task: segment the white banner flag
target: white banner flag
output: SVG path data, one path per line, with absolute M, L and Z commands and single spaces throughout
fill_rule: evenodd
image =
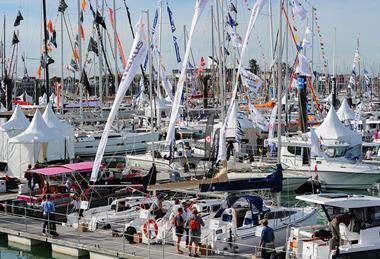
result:
M 274 138 L 274 124 L 276 119 L 277 113 L 277 105 L 275 105 L 272 110 L 270 119 L 268 129 L 269 130 L 268 134 L 268 138 L 269 142 L 273 142 L 272 141 Z
M 314 130 L 312 127 L 310 130 L 311 148 L 310 153 L 311 157 L 325 157 L 325 155 L 323 151 L 321 149 L 321 142 Z
M 129 57 L 121 80 L 116 95 L 114 102 L 106 123 L 98 148 L 91 176 L 90 181 L 95 182 L 97 181 L 98 172 L 100 168 L 111 127 L 115 118 L 119 108 L 128 89 L 140 65 L 143 61 L 145 57 L 148 46 L 148 41 L 144 29 L 144 24 L 141 17 L 140 18 L 137 27 L 136 34 Z
M 300 17 L 301 22 L 302 21 L 306 18 L 307 14 L 307 11 L 305 9 L 298 0 L 294 0 L 293 5 L 293 13 Z
M 312 73 L 311 68 L 307 59 L 304 55 L 300 54 L 298 56 L 298 64 L 296 68 L 296 73 L 300 74 L 302 76 L 312 76 Z
M 192 40 L 194 31 L 203 10 L 208 1 L 209 0 L 197 0 L 196 2 L 195 9 L 192 22 L 188 40 L 185 54 L 182 65 L 181 72 L 177 85 L 175 94 L 173 102 L 170 120 L 166 140 L 167 144 L 170 144 L 175 138 L 175 130 L 176 122 L 179 110 L 182 94 L 187 72 L 186 70 L 190 53 Z
M 237 48 L 241 48 L 243 43 L 241 36 L 232 28 L 228 24 L 227 28 L 227 32 L 231 39 L 231 40 L 233 47 Z
M 168 75 L 167 75 L 165 66 L 161 63 L 160 66 L 161 73 L 162 85 L 165 90 L 166 93 L 169 97 L 171 101 L 173 101 L 172 88 L 172 86 L 168 78 Z
M 236 77 L 237 78 L 233 91 L 231 98 L 230 104 L 228 109 L 227 114 L 230 114 L 232 110 L 235 100 L 237 93 L 237 88 L 239 80 L 238 81 L 239 76 L 241 73 L 242 65 L 242 61 L 246 51 L 251 32 L 261 11 L 267 0 L 257 0 L 254 4 L 252 8 L 251 14 L 247 29 L 240 56 L 240 60 Z M 226 155 L 224 153 L 222 157 L 223 150 L 221 149 L 226 147 L 220 144 L 224 141 L 225 144 L 225 132 L 227 128 L 228 124 L 228 116 L 224 119 L 224 124 L 221 129 L 220 133 L 218 155 L 218 160 L 224 160 L 226 159 Z
M 269 125 L 268 121 L 267 121 L 262 113 L 258 110 L 250 103 L 249 102 L 250 114 L 250 118 L 256 125 L 258 127 L 262 130 L 264 131 L 268 131 Z
M 355 131 L 359 131 L 359 127 L 358 126 L 359 122 L 361 119 L 361 110 L 362 104 L 358 104 L 360 105 L 357 105 L 355 112 L 354 130 Z
M 251 91 L 255 93 L 260 89 L 263 83 L 263 82 L 260 77 L 243 68 L 241 68 L 240 74 L 243 84 L 247 86 L 249 89 Z

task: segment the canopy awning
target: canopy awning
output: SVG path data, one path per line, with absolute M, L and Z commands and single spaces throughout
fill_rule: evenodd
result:
M 81 162 L 79 163 L 68 164 L 62 165 L 57 165 L 45 168 L 36 169 L 30 170 L 30 172 L 39 174 L 47 176 L 66 174 L 74 172 L 91 172 L 94 164 L 94 162 Z

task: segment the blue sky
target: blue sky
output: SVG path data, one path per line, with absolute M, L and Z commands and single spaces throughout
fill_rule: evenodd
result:
M 377 38 L 380 33 L 380 28 L 377 24 L 380 12 L 380 0 L 309 0 L 317 9 L 317 15 L 325 45 L 326 57 L 332 70 L 333 28 L 336 27 L 337 33 L 337 43 L 336 51 L 338 72 L 348 72 L 351 66 L 356 46 L 356 39 L 359 35 L 362 67 L 366 67 L 371 73 L 379 73 L 380 44 Z M 34 58 L 38 59 L 40 55 L 42 28 L 42 0 L 0 0 L 0 15 L 7 15 L 7 56 L 10 52 L 10 44 L 14 20 L 19 9 L 23 13 L 24 19 L 18 29 L 20 34 L 19 55 L 24 52 L 27 57 L 27 66 L 30 75 L 35 76 L 38 63 Z M 251 58 L 257 59 L 262 67 L 270 65 L 270 44 L 268 10 L 268 4 L 259 18 L 250 40 L 248 54 L 242 62 L 246 63 Z M 193 48 L 195 63 L 198 64 L 201 56 L 206 57 L 211 54 L 211 30 L 210 13 L 211 5 L 215 5 L 215 0 L 210 0 L 201 18 L 194 35 Z M 191 0 L 167 0 L 173 12 L 177 29 L 176 33 L 182 56 L 184 51 L 183 40 L 183 28 L 185 24 L 189 30 L 195 1 Z M 166 0 L 163 0 L 162 37 L 161 49 L 165 65 L 169 68 L 177 67 L 171 34 L 168 23 L 168 16 L 166 10 Z M 117 12 L 117 26 L 126 57 L 128 56 L 132 42 L 123 0 L 116 0 Z M 58 48 L 53 51 L 52 56 L 57 62 L 50 66 L 53 75 L 60 73 L 61 58 L 60 53 L 60 20 L 57 16 L 58 0 L 47 0 L 47 15 L 55 24 L 58 37 Z M 137 22 L 142 9 L 150 9 L 150 17 L 152 21 L 156 5 L 156 0 L 126 0 L 132 15 L 133 25 Z M 244 4 L 244 0 L 237 0 L 239 31 L 243 38 L 249 17 L 249 12 Z M 77 0 L 65 0 L 69 6 L 66 12 L 72 29 L 71 34 L 76 33 L 77 25 Z M 83 44 L 83 50 L 87 49 L 87 41 L 91 32 L 92 17 L 88 6 L 85 13 L 85 27 L 86 40 Z M 70 52 L 66 29 L 64 29 L 64 63 L 67 64 L 70 60 Z M 314 62 L 316 68 L 321 67 L 321 59 L 317 35 L 315 39 Z M 278 25 L 278 0 L 273 0 L 273 18 L 275 30 Z M 296 26 L 300 36 L 311 19 L 301 22 L 296 17 Z M 289 62 L 294 59 L 295 51 L 289 36 Z M 23 75 L 21 59 L 18 63 L 18 74 Z M 299 0 L 302 4 L 310 10 L 305 0 Z M 107 14 L 105 16 L 108 28 L 111 28 Z M 106 0 L 108 5 L 112 6 L 113 0 Z M 253 0 L 248 0 L 249 6 L 253 5 Z M 232 64 L 232 56 L 227 63 Z M 309 50 L 308 57 L 312 57 Z M 94 4 L 96 0 L 90 0 Z

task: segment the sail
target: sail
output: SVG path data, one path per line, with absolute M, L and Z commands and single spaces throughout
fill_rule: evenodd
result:
M 145 56 L 147 50 L 148 40 L 145 34 L 144 29 L 144 25 L 141 16 L 137 25 L 137 31 L 128 60 L 124 73 L 122 78 L 111 110 L 106 123 L 100 142 L 98 147 L 93 169 L 92 170 L 90 181 L 96 182 L 99 170 L 104 153 L 111 127 L 125 94 L 127 91 L 137 71 Z

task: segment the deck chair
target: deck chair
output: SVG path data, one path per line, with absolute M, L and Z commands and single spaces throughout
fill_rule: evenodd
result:
M 341 223 L 339 224 L 339 228 L 340 238 L 345 241 L 346 241 L 351 245 L 353 241 L 358 241 L 359 239 L 359 234 L 355 232 L 349 231 L 348 227 L 343 223 Z

